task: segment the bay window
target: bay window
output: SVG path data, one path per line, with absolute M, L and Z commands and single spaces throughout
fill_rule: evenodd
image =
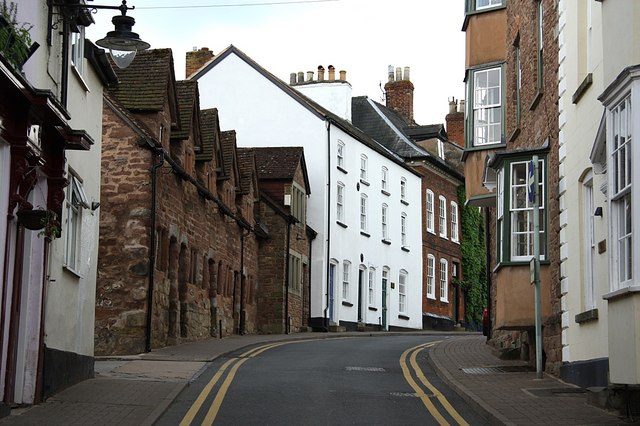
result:
M 468 147 L 484 147 L 504 143 L 504 109 L 505 95 L 503 78 L 504 74 L 504 65 L 491 66 L 493 67 L 475 69 L 471 70 L 467 80 L 469 104 L 466 138 Z

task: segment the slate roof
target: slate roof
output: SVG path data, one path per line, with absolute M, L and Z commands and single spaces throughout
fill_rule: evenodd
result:
M 202 147 L 201 151 L 196 153 L 196 161 L 210 161 L 214 159 L 217 144 L 219 143 L 219 136 L 220 132 L 219 127 L 218 112 L 216 108 L 200 110 L 200 120 L 202 143 Z M 220 163 L 218 166 L 222 166 Z
M 228 56 L 232 54 L 236 55 L 279 88 L 308 110 L 319 118 L 327 120 L 367 146 L 405 168 L 412 173 L 417 174 L 412 168 L 407 166 L 402 158 L 371 137 L 348 121 L 338 116 L 296 90 L 280 79 L 269 72 L 235 46 L 231 45 L 213 58 L 189 78 L 197 80 L 222 61 Z
M 175 130 L 171 132 L 171 139 L 186 139 L 190 136 L 193 122 L 193 116 L 199 102 L 199 96 L 197 82 L 189 80 L 176 81 L 176 89 L 181 126 L 180 130 Z
M 159 111 L 164 107 L 169 85 L 173 78 L 173 64 L 172 53 L 170 49 L 152 49 L 138 52 L 133 62 L 126 69 L 115 68 L 120 84 L 109 90 L 122 104 L 126 108 L 133 111 L 140 110 Z
M 352 97 L 352 123 L 393 152 L 407 160 L 426 160 L 462 179 L 462 167 L 460 162 L 462 150 L 454 144 L 448 141 L 446 133 L 442 124 L 424 125 L 418 126 L 411 123 L 399 113 L 364 96 Z M 437 155 L 436 139 L 443 141 L 445 149 L 445 161 Z M 429 139 L 434 142 L 434 148 L 430 148 Z

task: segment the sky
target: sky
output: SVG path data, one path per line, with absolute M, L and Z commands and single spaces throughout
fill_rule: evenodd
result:
M 461 30 L 464 16 L 464 0 L 170 0 L 128 0 L 127 4 L 136 8 L 127 14 L 137 20 L 133 30 L 153 48 L 172 48 L 177 79 L 185 79 L 185 56 L 187 51 L 207 47 L 216 54 L 233 44 L 266 69 L 287 83 L 292 72 L 317 71 L 318 65 L 332 65 L 338 70 L 347 70 L 346 78 L 352 86 L 353 96 L 365 96 L 384 104 L 382 88 L 388 79 L 388 67 L 410 67 L 410 78 L 414 86 L 414 119 L 420 125 L 445 123 L 449 98 L 464 99 L 464 34 Z M 113 29 L 111 18 L 118 11 L 100 10 L 93 16 L 96 23 L 87 29 L 87 37 L 95 42 Z M 95 0 L 95 4 L 120 5 L 119 0 Z

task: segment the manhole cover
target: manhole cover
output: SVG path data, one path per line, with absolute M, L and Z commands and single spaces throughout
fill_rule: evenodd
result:
M 467 374 L 474 375 L 484 375 L 500 373 L 530 372 L 534 370 L 528 366 L 495 366 L 493 367 L 478 367 L 462 368 L 462 371 Z
M 562 387 L 560 388 L 536 388 L 524 389 L 522 390 L 534 396 L 539 397 L 577 397 L 586 392 L 586 390 L 581 388 L 572 388 Z

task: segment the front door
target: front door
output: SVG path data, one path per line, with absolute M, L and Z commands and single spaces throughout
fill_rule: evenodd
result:
M 388 270 L 384 269 L 382 275 L 382 330 L 388 330 L 387 317 L 387 292 L 388 274 Z
M 329 324 L 334 323 L 335 319 L 334 318 L 334 292 L 336 272 L 336 264 L 331 263 L 329 273 L 329 290 L 328 288 L 329 296 L 329 303 L 328 310 Z

